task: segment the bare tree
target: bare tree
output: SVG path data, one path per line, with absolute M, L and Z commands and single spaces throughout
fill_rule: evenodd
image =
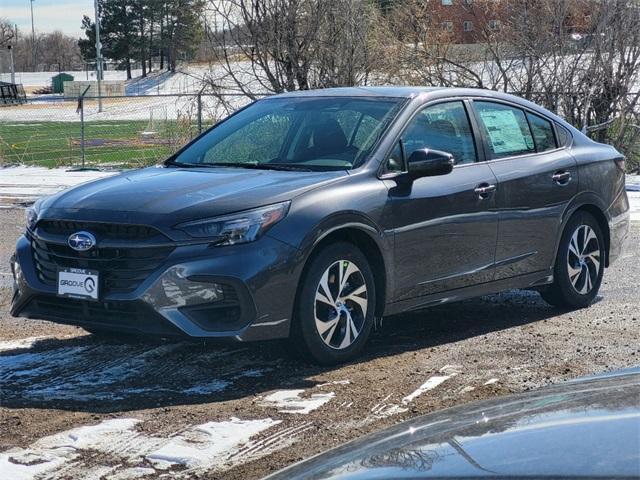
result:
M 351 85 L 367 83 L 372 64 L 371 46 L 368 41 L 370 32 L 375 26 L 379 14 L 376 8 L 366 0 L 266 0 L 258 2 L 247 0 L 230 0 L 221 2 L 210 0 L 209 7 L 212 22 L 207 31 L 213 54 L 212 61 L 219 69 L 207 79 L 213 91 L 232 91 L 251 98 L 259 94 L 335 86 Z
M 6 47 L 15 41 L 16 33 L 13 26 L 10 21 L 4 18 L 0 18 L 0 48 Z
M 487 88 L 515 93 L 536 102 L 561 115 L 577 127 L 589 132 L 599 141 L 610 142 L 632 157 L 631 162 L 639 162 L 634 152 L 638 150 L 638 103 L 640 87 L 640 5 L 634 0 L 505 0 L 501 2 L 477 0 L 466 5 L 465 15 L 470 15 L 477 27 L 477 45 L 460 45 L 447 33 L 428 0 L 407 0 L 392 10 L 390 22 L 395 22 L 396 66 L 386 69 L 392 82 L 400 83 Z M 501 18 L 500 25 L 488 22 L 492 18 Z

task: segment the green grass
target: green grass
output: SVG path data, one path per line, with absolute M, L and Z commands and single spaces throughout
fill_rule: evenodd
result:
M 97 166 L 111 164 L 122 167 L 132 167 L 148 165 L 159 162 L 175 151 L 197 133 L 197 126 L 173 121 L 163 122 L 154 136 L 145 138 L 142 134 L 148 127 L 148 121 L 94 121 L 85 123 L 85 163 L 90 166 Z M 53 167 L 60 166 L 76 166 L 82 164 L 81 135 L 81 122 L 0 122 L 0 165 L 19 164 Z

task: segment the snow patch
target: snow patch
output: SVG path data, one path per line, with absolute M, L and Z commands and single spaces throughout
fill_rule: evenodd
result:
M 490 385 L 495 384 L 499 382 L 499 379 L 497 378 L 492 378 L 488 380 L 483 384 L 486 385 Z
M 402 399 L 401 403 L 404 405 L 407 405 L 415 399 L 424 393 L 435 388 L 457 374 L 454 373 L 449 375 L 440 375 L 432 376 L 417 389 L 413 392 Z
M 302 398 L 301 395 L 305 392 L 304 388 L 278 391 L 266 396 L 260 404 L 261 406 L 268 407 L 278 408 L 280 413 L 308 414 L 312 411 L 316 410 L 335 397 L 335 392 L 313 394 L 308 398 Z
M 258 420 L 250 420 L 244 421 L 234 417 L 230 421 L 220 422 L 210 422 L 193 428 L 171 439 L 160 448 L 146 455 L 145 458 L 164 469 L 168 465 L 184 465 L 190 468 L 215 466 L 223 464 L 229 455 L 243 444 L 247 442 L 255 435 L 282 422 L 269 418 Z
M 41 340 L 50 337 L 42 336 L 35 337 L 31 337 L 13 340 L 0 341 L 0 352 L 21 349 L 28 349 L 32 347 L 35 343 Z
M 42 167 L 33 167 L 20 166 L 0 168 L 0 198 L 27 201 L 33 201 L 42 196 L 51 195 L 70 187 L 90 181 L 111 176 L 119 172 L 111 171 L 70 171 L 64 168 L 58 168 L 50 169 Z
M 256 420 L 241 420 L 233 417 L 228 421 L 212 422 L 190 427 L 167 438 L 142 434 L 135 429 L 140 420 L 132 418 L 106 420 L 96 425 L 84 426 L 42 438 L 26 448 L 16 448 L 0 453 L 0 477 L 15 480 L 34 480 L 43 476 L 55 478 L 63 477 L 88 479 L 127 480 L 154 475 L 174 465 L 183 465 L 189 469 L 177 473 L 171 478 L 179 478 L 184 474 L 224 470 L 240 463 L 262 456 L 268 452 L 293 443 L 295 435 L 308 429 L 311 425 L 301 425 L 273 434 L 268 441 L 253 441 L 252 437 L 281 423 L 281 421 L 268 418 Z M 84 454 L 103 459 L 90 467 L 83 459 Z M 143 462 L 149 462 L 153 467 L 132 467 Z
M 640 191 L 628 191 L 627 194 L 629 199 L 630 205 L 630 213 L 631 221 L 637 222 L 640 221 Z

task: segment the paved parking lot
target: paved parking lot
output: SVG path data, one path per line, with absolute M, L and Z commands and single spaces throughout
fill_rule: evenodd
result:
M 279 343 L 247 344 L 222 347 L 200 343 L 131 343 L 118 340 L 100 340 L 77 328 L 9 317 L 7 312 L 10 295 L 7 259 L 24 222 L 22 209 L 0 209 L 0 478 L 47 478 L 120 479 L 174 477 L 252 479 L 370 431 L 441 408 L 493 396 L 518 392 L 592 373 L 640 364 L 640 248 L 640 223 L 635 221 L 624 257 L 606 272 L 599 299 L 590 309 L 564 313 L 547 306 L 534 292 L 509 292 L 385 319 L 360 361 L 337 368 L 319 368 L 298 363 Z

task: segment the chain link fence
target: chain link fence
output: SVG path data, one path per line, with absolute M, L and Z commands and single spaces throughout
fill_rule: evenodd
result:
M 20 164 L 53 167 L 134 168 L 154 164 L 165 159 L 195 136 L 249 101 L 245 96 L 232 94 L 219 96 L 200 94 L 103 97 L 101 104 L 96 97 L 84 97 L 83 101 L 58 97 L 28 98 L 25 104 L 0 106 L 0 166 Z M 625 120 L 615 119 L 605 125 L 614 144 L 626 155 L 630 173 L 640 169 L 640 114 L 636 107 Z M 544 98 L 533 98 L 538 101 L 544 104 Z
M 249 101 L 246 97 L 233 95 L 221 98 L 209 95 L 183 95 L 103 97 L 100 103 L 96 97 L 86 97 L 82 100 L 57 98 L 29 99 L 25 104 L 0 107 L 0 166 L 16 164 L 52 167 L 127 168 L 150 165 L 165 159 L 195 136 Z

